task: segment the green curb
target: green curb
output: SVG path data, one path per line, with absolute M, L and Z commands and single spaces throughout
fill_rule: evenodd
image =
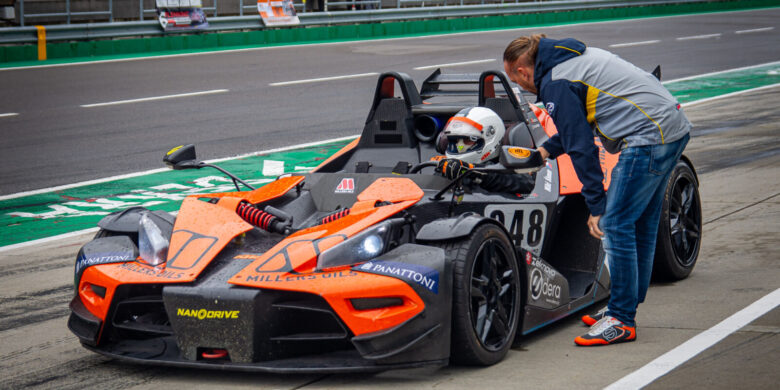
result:
M 37 61 L 37 45 L 0 46 L 0 67 L 8 67 L 53 64 L 67 62 L 149 56 L 271 46 L 403 37 L 471 31 L 539 27 L 552 25 L 585 23 L 630 18 L 643 18 L 697 13 L 720 12 L 780 6 L 780 0 L 726 0 L 721 1 L 687 4 L 675 4 L 618 8 L 470 17 L 460 18 L 368 23 L 364 24 L 266 29 L 246 32 L 202 33 L 157 37 L 104 40 L 80 42 L 60 42 L 47 44 L 48 61 Z

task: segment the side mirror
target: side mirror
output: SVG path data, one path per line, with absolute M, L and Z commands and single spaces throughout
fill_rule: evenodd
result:
M 163 158 L 163 162 L 170 168 L 177 170 L 195 168 L 202 168 L 201 163 L 196 158 L 195 145 L 189 144 L 187 145 L 181 145 L 169 150 Z
M 507 168 L 514 170 L 517 173 L 531 173 L 539 170 L 545 166 L 545 162 L 538 150 L 529 148 L 512 146 L 502 146 L 499 159 L 501 164 Z

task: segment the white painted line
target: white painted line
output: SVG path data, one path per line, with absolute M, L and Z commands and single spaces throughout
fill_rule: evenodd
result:
M 372 73 L 367 73 L 347 75 L 335 76 L 319 78 L 300 80 L 289 81 L 273 83 L 270 83 L 269 86 L 282 86 L 309 83 L 328 81 L 337 80 L 348 79 L 379 75 L 379 73 L 371 72 Z
M 1 115 L 0 113 L 0 117 L 9 117 L 19 115 L 18 113 L 2 113 Z
M 284 161 L 272 160 L 263 160 L 262 173 L 263 176 L 274 177 L 278 176 L 284 173 Z
M 125 100 L 108 102 L 89 104 L 81 105 L 81 107 L 86 108 L 98 107 L 114 105 L 133 103 L 152 101 L 169 99 L 187 97 L 223 93 L 228 92 L 228 89 L 217 89 L 215 90 L 211 90 L 178 94 L 143 98 Z
M 758 91 L 761 90 L 773 88 L 780 87 L 780 82 L 775 84 L 769 85 L 750 89 L 739 91 L 713 97 L 698 100 L 682 104 L 680 105 L 685 108 L 692 106 L 701 104 L 716 100 L 727 98 L 740 95 Z
M 720 37 L 721 35 L 720 33 L 716 33 L 714 34 L 707 34 L 694 36 L 678 37 L 675 39 L 678 41 L 690 40 L 705 39 Z
M 62 239 L 66 239 L 84 234 L 97 232 L 100 229 L 97 227 L 76 231 L 49 237 L 34 240 L 0 247 L 0 252 L 3 252 L 26 247 L 31 246 L 38 245 Z
M 684 77 L 676 79 L 664 81 L 664 84 L 693 79 L 707 77 L 730 72 L 740 71 L 752 69 L 762 67 L 774 65 L 780 65 L 780 61 L 771 62 L 755 65 L 748 66 L 729 69 L 713 72 L 702 74 Z
M 737 34 L 744 34 L 760 32 L 770 31 L 774 29 L 774 27 L 766 27 L 764 28 L 760 28 L 745 30 L 740 30 L 734 32 Z
M 56 191 L 117 180 L 135 177 L 162 172 L 171 170 L 167 168 L 159 168 L 150 170 L 85 181 L 76 183 L 22 192 L 6 195 L 0 195 L 0 200 L 12 199 L 27 196 Z M 354 139 L 358 137 L 357 135 L 349 136 L 330 139 L 272 149 L 265 150 L 222 158 L 204 161 L 207 163 L 216 163 L 234 159 L 237 159 L 261 155 L 287 151 L 336 142 Z
M 609 45 L 610 48 L 618 48 L 625 47 L 640 46 L 653 44 L 661 42 L 660 40 L 650 40 L 646 41 L 632 42 L 626 43 L 622 43 Z
M 720 341 L 772 310 L 780 304 L 780 289 L 777 289 L 707 330 L 697 335 L 634 372 L 604 388 L 609 390 L 626 389 L 639 389 L 651 383 Z
M 491 62 L 495 61 L 495 59 L 481 59 L 483 60 L 463 61 L 465 62 L 448 63 L 444 64 L 432 65 L 418 67 L 412 68 L 415 70 L 423 70 L 439 68 L 444 67 L 451 67 L 468 65 L 484 63 Z

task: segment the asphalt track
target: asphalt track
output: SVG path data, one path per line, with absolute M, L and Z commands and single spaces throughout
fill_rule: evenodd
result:
M 777 107 L 780 96 L 780 86 L 695 106 L 685 110 L 697 127 L 685 152 L 703 172 L 700 176 L 704 220 L 703 243 L 698 263 L 691 277 L 678 283 L 654 284 L 638 314 L 638 341 L 610 347 L 578 348 L 571 341 L 587 329 L 572 317 L 521 339 L 503 362 L 488 368 L 451 367 L 393 371 L 370 375 L 272 375 L 161 368 L 123 364 L 84 350 L 66 328 L 67 304 L 72 296 L 72 266 L 77 249 L 90 239 L 90 234 L 1 253 L 0 272 L 0 387 L 40 389 L 126 388 L 133 389 L 183 388 L 270 389 L 399 389 L 475 389 L 560 389 L 569 388 L 596 389 L 609 385 L 780 287 L 779 242 L 780 188 L 780 112 Z M 780 358 L 780 309 L 776 308 L 654 382 L 648 388 L 774 389 L 780 378 L 776 365 Z M 733 112 L 719 107 L 740 107 L 738 119 Z
M 65 328 L 68 301 L 72 295 L 72 264 L 77 249 L 90 237 L 84 236 L 2 253 L 0 264 L 0 387 L 17 388 L 307 388 L 601 388 L 617 380 L 753 302 L 780 287 L 778 215 L 780 211 L 779 87 L 686 108 L 697 129 L 686 151 L 699 170 L 705 218 L 704 239 L 700 261 L 691 279 L 673 284 L 654 284 L 639 314 L 639 341 L 609 348 L 585 349 L 574 347 L 571 340 L 585 330 L 574 317 L 522 339 L 503 363 L 483 369 L 457 367 L 389 372 L 375 375 L 283 376 L 196 371 L 124 365 L 87 352 Z M 183 136 L 206 137 L 203 142 L 190 138 L 207 159 L 281 145 L 265 143 L 248 144 L 240 134 L 240 123 L 217 134 L 194 129 L 221 111 L 198 111 L 225 97 L 232 104 L 221 109 L 249 108 L 244 114 L 255 118 L 245 123 L 268 123 L 250 101 L 234 101 L 232 86 L 209 85 L 188 89 L 153 89 L 130 77 L 119 90 L 98 96 L 77 87 L 45 93 L 44 80 L 28 80 L 31 88 L 39 84 L 40 99 L 49 99 L 52 112 L 82 109 L 79 105 L 200 90 L 229 89 L 229 93 L 213 94 L 201 102 L 198 97 L 153 102 L 102 107 L 113 111 L 91 115 L 73 113 L 67 119 L 93 124 L 80 133 L 68 160 L 42 152 L 70 147 L 63 133 L 77 130 L 75 124 L 54 120 L 48 110 L 34 102 L 7 108 L 7 101 L 22 101 L 27 87 L 13 89 L 18 98 L 2 97 L 0 113 L 19 112 L 16 116 L 0 117 L 0 127 L 5 138 L 2 145 L 2 181 L 6 184 L 8 165 L 15 161 L 17 170 L 43 171 L 61 167 L 25 190 L 157 167 L 161 153 Z M 548 35 L 574 35 L 595 46 L 661 39 L 659 43 L 611 49 L 646 69 L 663 62 L 666 79 L 779 60 L 777 30 L 740 34 L 735 31 L 776 25 L 777 10 L 759 12 L 704 15 L 668 19 L 686 30 L 670 31 L 673 26 L 645 28 L 644 23 L 658 20 L 633 21 L 630 29 L 651 31 L 662 35 L 620 33 L 620 39 L 603 40 L 614 23 L 599 26 L 602 31 L 572 31 L 589 26 L 569 26 Z M 776 309 L 654 382 L 649 388 L 775 388 L 780 379 L 775 363 L 780 360 L 780 311 Z M 280 77 L 264 75 L 263 82 L 247 79 L 244 98 L 278 88 L 266 118 L 285 118 L 290 101 L 317 106 L 307 118 L 330 114 L 323 101 L 340 106 L 331 115 L 353 126 L 347 131 L 323 119 L 310 121 L 309 139 L 289 128 L 270 130 L 288 137 L 283 145 L 316 140 L 310 133 L 331 128 L 335 132 L 318 139 L 358 133 L 366 109 L 354 110 L 348 107 L 367 106 L 365 95 L 349 106 L 341 103 L 354 97 L 345 91 L 372 90 L 373 77 L 270 88 L 267 83 L 363 72 L 350 59 L 339 67 L 288 76 L 287 70 L 279 68 Z M 522 33 L 514 31 L 445 37 L 425 44 L 419 58 L 400 55 L 424 44 L 418 39 L 365 44 L 364 50 L 379 50 L 393 44 L 400 54 L 365 61 L 374 64 L 370 71 L 399 70 L 391 61 L 400 61 L 418 81 L 430 71 L 416 72 L 412 67 L 497 57 L 507 40 Z M 183 110 L 194 117 L 186 134 L 174 134 L 182 124 L 158 124 L 147 146 L 141 135 L 123 138 L 122 131 L 144 130 L 139 122 L 179 118 Z M 13 132 L 27 133 L 32 147 L 6 161 L 14 148 L 5 144 Z M 103 66 L 101 74 L 116 74 L 114 69 L 161 59 L 49 69 L 45 72 L 75 71 L 82 67 Z M 89 153 L 102 145 L 120 155 L 113 161 L 101 161 L 94 171 L 78 172 L 78 164 L 97 165 L 100 158 Z M 636 59 L 631 56 L 667 56 L 672 44 L 687 45 L 676 52 L 677 62 Z M 474 43 L 473 50 L 430 52 L 452 44 L 453 40 Z M 167 81 L 147 65 L 145 71 L 136 70 L 136 77 L 145 77 L 167 87 Z M 359 44 L 330 45 L 333 56 L 347 57 Z M 235 78 L 247 77 L 239 67 L 252 65 L 233 61 L 233 52 L 220 60 L 236 67 Z M 26 70 L 0 71 L 0 81 L 21 79 Z M 712 30 L 722 31 L 722 37 L 679 40 L 675 38 L 710 34 Z M 213 55 L 191 57 L 183 71 L 202 69 L 187 67 Z M 451 69 L 474 72 L 486 68 L 485 63 Z M 67 74 L 48 82 L 79 83 Z M 486 37 L 500 42 L 484 51 Z M 292 49 L 289 56 L 319 47 Z M 122 166 L 121 159 L 139 164 L 136 168 Z M 24 119 L 18 130 L 5 125 Z M 218 136 L 239 130 L 239 136 Z M 308 123 L 294 114 L 295 123 Z M 719 19 L 694 22 L 702 17 Z M 257 50 L 254 57 L 269 53 Z M 43 130 L 47 122 L 54 130 Z M 226 147 L 225 153 L 211 151 Z M 23 190 L 15 186 L 8 193 Z
M 419 84 L 432 70 L 414 70 L 426 66 L 485 60 L 493 61 L 444 68 L 450 72 L 473 72 L 503 67 L 499 59 L 506 44 L 514 37 L 540 31 L 552 37 L 577 37 L 592 46 L 608 48 L 647 70 L 662 63 L 665 80 L 779 60 L 780 8 L 762 10 L 621 21 L 615 22 L 386 40 L 267 49 L 45 68 L 0 70 L 0 114 L 18 114 L 0 117 L 0 195 L 48 187 L 161 167 L 160 156 L 170 147 L 184 143 L 197 143 L 200 156 L 208 159 L 357 134 L 362 127 L 375 84 L 375 76 L 277 86 L 273 83 L 389 71 L 409 72 Z M 81 106 L 207 91 L 211 94 L 90 107 Z

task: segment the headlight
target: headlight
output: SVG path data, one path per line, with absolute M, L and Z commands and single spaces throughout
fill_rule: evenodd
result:
M 144 214 L 139 221 L 139 255 L 146 263 L 153 266 L 157 266 L 163 263 L 167 260 L 167 254 L 169 246 L 169 240 L 164 237 L 160 228 L 149 218 L 147 214 Z
M 354 236 L 339 244 L 326 250 L 319 255 L 317 263 L 317 270 L 319 271 L 331 268 L 355 264 L 370 260 L 384 253 L 387 249 L 388 244 L 391 240 L 391 236 L 394 226 L 404 223 L 402 219 L 397 219 L 393 220 L 387 220 Z

